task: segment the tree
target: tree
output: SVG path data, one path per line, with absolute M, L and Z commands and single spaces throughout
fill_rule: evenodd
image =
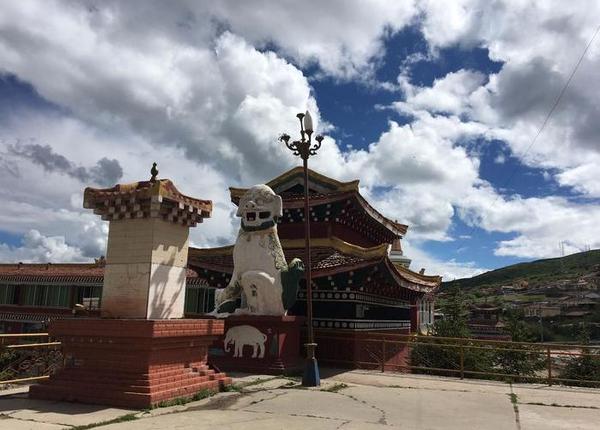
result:
M 461 289 L 458 285 L 454 284 L 449 287 L 445 304 L 441 309 L 444 315 L 444 318 L 435 322 L 434 327 L 434 332 L 436 336 L 449 337 L 462 337 L 464 338 L 472 336 L 468 327 L 468 319 L 469 313 L 465 296 Z
M 503 344 L 496 352 L 493 360 L 495 371 L 499 373 L 504 373 L 508 375 L 531 376 L 535 376 L 535 372 L 543 368 L 545 363 L 539 349 L 525 345 L 521 345 Z M 512 342 L 533 342 L 536 338 L 523 319 L 524 316 L 522 311 L 508 311 L 506 314 L 506 330 L 511 336 Z
M 469 371 L 478 372 L 490 371 L 492 365 L 491 354 L 486 350 L 472 348 L 473 342 L 467 340 L 461 342 L 462 346 L 457 345 L 457 340 L 448 340 L 442 338 L 470 338 L 471 334 L 468 325 L 468 303 L 463 292 L 458 285 L 451 285 L 448 289 L 446 300 L 441 309 L 445 317 L 435 322 L 433 330 L 433 336 L 418 336 L 417 341 L 422 343 L 413 346 L 411 352 L 411 365 L 420 367 L 438 369 L 451 369 L 455 372 L 439 370 L 420 369 L 419 372 L 434 374 L 449 374 L 456 376 L 461 366 L 461 356 L 466 377 L 472 376 L 477 377 L 477 375 L 468 373 Z
M 582 355 L 570 359 L 564 368 L 561 374 L 561 378 L 575 380 L 567 383 L 570 385 L 591 386 L 600 386 L 600 354 L 596 351 L 585 348 L 581 348 Z M 588 345 L 590 342 L 590 330 L 587 324 L 583 323 L 579 325 L 578 342 L 582 345 Z

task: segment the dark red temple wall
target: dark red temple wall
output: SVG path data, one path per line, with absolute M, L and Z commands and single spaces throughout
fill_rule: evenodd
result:
M 409 339 L 396 336 L 409 334 L 409 330 L 377 331 L 361 331 L 325 330 L 317 329 L 314 334 L 317 345 L 317 359 L 321 362 L 341 367 L 350 368 L 381 369 L 383 364 L 385 370 L 392 371 L 406 371 L 409 364 L 410 348 L 405 342 Z M 384 356 L 385 362 L 381 363 Z
M 299 222 L 297 223 L 283 223 L 278 225 L 278 232 L 280 239 L 304 239 L 304 222 Z M 324 238 L 329 237 L 329 222 L 311 222 L 311 238 Z

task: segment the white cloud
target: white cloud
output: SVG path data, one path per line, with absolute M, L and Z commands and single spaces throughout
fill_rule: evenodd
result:
M 21 247 L 11 247 L 5 244 L 0 243 L 0 260 L 4 262 L 74 262 L 81 261 L 85 259 L 82 252 L 79 248 L 68 245 L 65 241 L 64 236 L 58 236 L 48 237 L 43 235 L 38 231 L 33 229 L 24 234 Z
M 517 195 L 507 199 L 498 195 L 489 186 L 484 184 L 471 190 L 465 197 L 459 206 L 459 213 L 462 219 L 469 224 L 486 230 L 507 233 L 516 233 L 516 237 L 499 242 L 494 254 L 501 256 L 513 256 L 525 258 L 536 258 L 555 257 L 558 253 L 557 242 L 566 241 L 568 252 L 579 252 L 589 248 L 600 248 L 600 227 L 596 221 L 600 216 L 600 205 L 575 203 L 563 197 L 521 198 Z
M 343 79 L 360 79 L 372 73 L 374 60 L 382 56 L 384 49 L 383 40 L 388 33 L 396 32 L 412 22 L 417 10 L 413 0 L 404 1 L 386 0 L 349 2 L 345 0 L 338 0 L 323 2 L 299 2 L 291 0 L 264 3 L 248 2 L 211 2 L 207 8 L 208 12 L 225 21 L 232 30 L 254 44 L 262 45 L 272 43 L 279 47 L 283 54 L 292 58 L 302 66 L 315 61 L 327 75 Z
M 510 0 L 491 2 L 476 0 L 465 0 L 442 6 L 439 2 L 427 1 L 420 4 L 424 17 L 423 30 L 432 50 L 455 45 L 484 47 L 489 50 L 491 59 L 504 63 L 499 73 L 489 76 L 489 82 L 466 91 L 460 113 L 493 129 L 496 137 L 506 142 L 516 157 L 529 166 L 556 169 L 557 179 L 561 184 L 573 187 L 575 191 L 593 197 L 597 196 L 598 180 L 587 173 L 590 168 L 582 166 L 600 163 L 600 130 L 597 119 L 600 114 L 600 107 L 597 102 L 600 92 L 600 76 L 597 72 L 600 66 L 600 42 L 596 39 L 584 56 L 573 78 L 544 130 L 532 147 L 532 142 L 591 39 L 597 30 L 600 14 L 600 3 L 586 0 L 570 2 L 559 7 L 551 3 Z M 447 92 L 431 89 L 421 89 L 417 95 L 434 101 L 429 110 L 444 109 Z M 446 76 L 441 82 L 453 82 L 458 72 Z
M 369 80 L 384 50 L 384 37 L 415 21 L 417 11 L 432 52 L 404 62 L 399 83 L 405 97 L 392 106 L 413 118 L 409 125 L 390 124 L 388 129 L 367 148 L 342 150 L 328 137 L 310 166 L 339 179 L 361 178 L 362 190 L 383 213 L 411 225 L 414 259 L 455 277 L 480 271 L 473 263 L 441 262 L 422 253 L 423 240 L 451 240 L 451 225 L 455 214 L 486 230 L 516 234 L 515 238 L 498 244 L 496 254 L 532 257 L 551 255 L 570 228 L 578 231 L 568 237 L 574 248 L 589 244 L 591 237 L 600 237 L 586 214 L 596 214 L 598 206 L 571 202 L 563 198 L 498 197 L 495 190 L 479 177 L 478 139 L 505 141 L 513 154 L 527 164 L 553 173 L 555 180 L 588 197 L 598 197 L 600 189 L 593 167 L 600 162 L 597 125 L 599 48 L 593 47 L 539 142 L 527 152 L 532 139 L 573 65 L 595 26 L 597 6 L 570 4 L 560 8 L 514 2 L 456 2 L 449 4 L 386 1 L 314 3 L 273 2 L 267 6 L 249 2 L 162 2 L 150 3 L 126 2 L 78 3 L 23 1 L 4 4 L 0 12 L 0 72 L 15 74 L 61 110 L 57 113 L 21 111 L 0 119 L 0 178 L 4 185 L 0 195 L 6 203 L 0 217 L 4 230 L 24 235 L 34 228 L 50 238 L 64 236 L 64 245 L 80 251 L 47 254 L 67 259 L 93 257 L 103 251 L 106 225 L 81 208 L 81 177 L 68 170 L 46 170 L 8 149 L 20 139 L 27 144 L 47 146 L 70 161 L 69 167 L 92 169 L 103 157 L 120 160 L 124 182 L 146 178 L 152 161 L 159 161 L 161 176 L 171 177 L 184 193 L 215 201 L 214 217 L 193 230 L 192 242 L 197 245 L 225 244 L 236 230 L 226 187 L 265 181 L 298 162 L 275 140 L 281 131 L 296 131 L 295 113 L 308 108 L 325 129 L 308 80 L 296 65 L 317 64 L 322 74 L 338 79 Z M 435 60 L 436 50 L 455 44 L 487 47 L 492 57 L 505 63 L 498 74 L 487 76 L 474 70 L 458 70 L 436 80 L 430 88 L 413 85 L 409 73 L 414 60 Z M 61 242 L 31 241 L 31 255 L 40 258 L 46 254 L 36 249 L 61 248 Z M 22 248 L 4 248 L 5 253 L 24 255 Z
M 501 153 L 498 153 L 494 159 L 494 163 L 499 164 L 503 164 L 506 162 L 506 158 L 505 154 Z
M 403 247 L 406 255 L 412 259 L 411 266 L 411 270 L 419 271 L 421 267 L 426 269 L 425 274 L 433 274 L 442 276 L 445 282 L 451 281 L 455 279 L 468 278 L 488 271 L 489 269 L 482 267 L 477 263 L 472 261 L 461 262 L 454 259 L 446 260 L 440 260 L 423 251 L 422 246 L 418 244 L 414 244 L 409 240 L 403 240 Z
M 400 109 L 404 108 L 411 113 L 415 110 L 425 110 L 432 113 L 436 113 L 461 114 L 466 110 L 469 96 L 485 82 L 485 75 L 478 72 L 467 70 L 461 70 L 449 73 L 441 79 L 436 79 L 431 87 L 414 87 L 406 76 L 400 75 L 400 84 L 405 93 L 406 101 L 396 103 L 396 108 Z
M 419 6 L 423 13 L 422 30 L 432 50 L 426 60 L 434 62 L 440 48 L 457 46 L 468 49 L 476 46 L 489 49 L 491 58 L 504 64 L 499 72 L 485 77 L 480 73 L 467 70 L 458 70 L 438 79 L 429 87 L 413 86 L 410 77 L 411 63 L 406 66 L 398 79 L 406 97 L 392 106 L 402 113 L 413 115 L 417 125 L 425 115 L 437 121 L 442 117 L 458 121 L 455 129 L 460 130 L 469 125 L 485 141 L 493 139 L 504 141 L 514 157 L 560 185 L 570 187 L 575 195 L 592 198 L 600 196 L 600 181 L 595 173 L 600 162 L 600 131 L 597 120 L 600 113 L 597 100 L 600 95 L 600 45 L 597 40 L 589 49 L 553 115 L 534 145 L 534 138 L 597 27 L 600 7 L 597 2 L 572 2 L 560 9 L 550 4 L 514 1 L 486 2 L 473 0 L 441 5 L 434 1 L 421 2 Z M 527 258 L 557 256 L 557 242 L 567 240 L 570 252 L 600 246 L 598 229 L 592 220 L 600 214 L 600 206 L 592 200 L 588 202 L 564 197 L 523 198 L 519 196 L 499 196 L 490 184 L 477 178 L 464 188 L 460 198 L 441 198 L 440 202 L 448 201 L 461 217 L 475 227 L 513 234 L 514 238 L 497 243 L 495 254 Z M 450 144 L 466 147 L 469 157 L 476 159 L 481 149 L 460 137 L 450 137 Z
M 117 5 L 86 9 L 76 4 L 45 3 L 44 14 L 38 3 L 24 1 L 0 10 L 0 71 L 12 73 L 32 85 L 38 93 L 61 108 L 62 112 L 20 110 L 0 119 L 0 177 L 5 185 L 0 192 L 6 207 L 0 214 L 3 230 L 25 235 L 32 227 L 47 234 L 64 236 L 66 243 L 80 245 L 84 256 L 89 258 L 104 253 L 106 225 L 80 206 L 82 187 L 90 175 L 80 166 L 93 166 L 106 155 L 119 160 L 123 168 L 123 183 L 146 178 L 152 161 L 158 161 L 161 174 L 172 179 L 184 193 L 214 200 L 213 217 L 192 231 L 192 243 L 199 246 L 221 245 L 230 240 L 234 232 L 227 187 L 262 181 L 291 166 L 294 158 L 275 141 L 281 130 L 296 128 L 295 113 L 310 108 L 318 125 L 319 113 L 306 79 L 298 69 L 270 52 L 261 53 L 238 36 L 226 31 L 213 39 L 213 33 L 196 43 L 168 32 L 167 20 L 148 37 L 147 28 L 137 28 Z M 33 156 L 45 147 L 62 168 Z M 157 20 L 174 16 L 168 13 Z

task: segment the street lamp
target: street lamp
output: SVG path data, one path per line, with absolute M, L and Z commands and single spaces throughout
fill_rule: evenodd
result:
M 320 378 L 318 364 L 315 355 L 315 350 L 317 345 L 314 340 L 314 336 L 312 316 L 312 289 L 311 266 L 310 237 L 309 181 L 308 176 L 308 157 L 315 155 L 321 146 L 323 136 L 319 135 L 315 136 L 316 143 L 312 145 L 313 124 L 310 114 L 307 110 L 305 114 L 299 113 L 296 115 L 300 122 L 300 128 L 301 140 L 293 141 L 290 144 L 290 136 L 284 133 L 280 136 L 279 140 L 284 143 L 294 154 L 301 157 L 303 161 L 304 181 L 304 207 L 305 229 L 305 271 L 307 302 L 307 311 L 308 343 L 305 344 L 306 350 L 306 364 L 302 382 L 303 386 L 320 386 Z

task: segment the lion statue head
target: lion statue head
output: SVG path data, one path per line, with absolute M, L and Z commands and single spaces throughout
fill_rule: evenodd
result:
M 243 229 L 250 229 L 255 230 L 263 228 L 268 228 L 274 225 L 279 217 L 283 216 L 282 207 L 282 198 L 276 194 L 268 185 L 256 185 L 252 187 L 241 197 L 236 215 L 241 218 L 241 224 Z

